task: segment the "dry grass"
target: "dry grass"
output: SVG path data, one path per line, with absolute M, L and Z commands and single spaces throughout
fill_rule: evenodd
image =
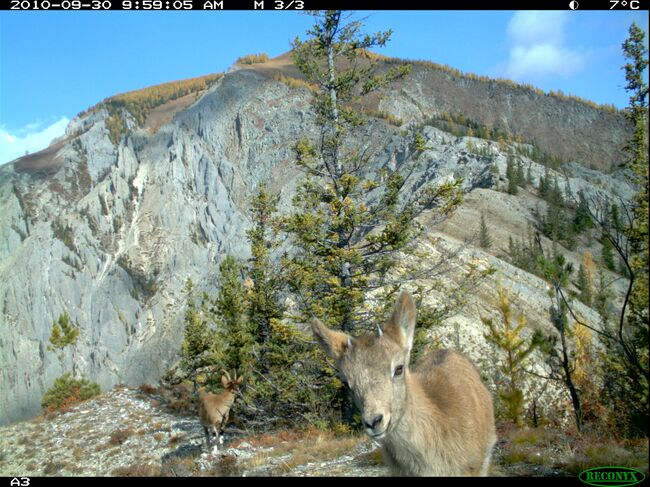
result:
M 83 450 L 79 447 L 74 447 L 72 454 L 74 459 L 77 461 L 78 461 L 82 458 L 83 454 Z
M 367 114 L 370 116 L 386 120 L 390 124 L 398 127 L 403 124 L 403 120 L 400 118 L 388 112 L 382 111 L 371 111 Z
M 514 430 L 509 436 L 511 443 L 518 445 L 528 445 L 549 446 L 557 439 L 555 434 L 548 430 L 537 428 L 525 428 L 520 430 Z
M 112 471 L 112 475 L 116 477 L 152 477 L 161 475 L 161 469 L 159 466 L 148 464 L 140 464 L 124 467 L 118 467 Z
M 178 443 L 185 438 L 186 438 L 187 435 L 183 433 L 179 434 L 172 435 L 170 439 L 169 440 L 169 446 L 174 445 Z
M 43 471 L 43 475 L 49 475 L 47 476 L 57 475 L 61 475 L 61 471 L 68 466 L 65 462 L 60 462 L 48 461 L 44 466 Z
M 364 454 L 360 455 L 357 459 L 359 463 L 371 466 L 382 465 L 383 463 L 382 451 L 381 448 L 376 448 L 376 449 Z
M 138 389 L 140 391 L 143 393 L 148 394 L 157 394 L 160 392 L 158 388 L 149 384 L 145 383 L 141 385 L 140 385 Z
M 273 77 L 275 80 L 283 83 L 289 87 L 293 89 L 306 89 L 312 92 L 312 93 L 316 92 L 317 88 L 315 85 L 309 83 L 303 79 L 287 76 L 281 73 L 275 73 Z
M 311 427 L 304 430 L 281 430 L 272 435 L 268 434 L 255 437 L 242 439 L 236 442 L 231 446 L 236 447 L 244 441 L 256 448 L 268 448 L 268 450 L 260 452 L 246 462 L 246 467 L 253 468 L 267 464 L 270 458 L 288 457 L 282 460 L 281 464 L 274 467 L 270 474 L 287 474 L 297 467 L 312 462 L 324 462 L 354 451 L 365 438 L 364 436 L 337 436 L 333 432 L 323 431 Z
M 224 455 L 220 460 L 215 463 L 213 468 L 203 473 L 203 475 L 210 477 L 238 477 L 242 476 L 242 470 L 235 456 L 231 455 Z
M 511 426 L 501 426 L 499 436 L 504 443 L 501 450 L 501 466 L 512 475 L 522 475 L 530 470 L 526 466 L 534 465 L 543 467 L 564 475 L 577 475 L 587 468 L 611 465 L 625 466 L 648 472 L 648 439 L 638 440 L 617 441 L 610 436 L 605 436 L 601 434 L 561 430 L 556 428 L 528 428 L 519 430 Z
M 174 414 L 187 414 L 195 412 L 196 408 L 190 398 L 182 398 L 178 399 L 172 399 L 167 405 L 166 409 L 170 412 Z
M 128 438 L 134 434 L 134 432 L 131 427 L 123 429 L 118 429 L 114 431 L 111 434 L 109 441 L 109 445 L 120 445 L 124 443 Z
M 175 457 L 164 463 L 161 468 L 160 475 L 166 477 L 181 477 L 198 476 L 200 473 L 198 465 L 192 457 Z
M 571 474 L 576 475 L 588 468 L 612 465 L 617 466 L 623 466 L 638 469 L 648 473 L 648 444 L 646 440 L 644 445 L 640 445 L 636 447 L 626 447 L 621 444 L 611 440 L 601 444 L 594 444 L 582 445 L 575 452 L 572 460 L 570 460 L 564 468 Z

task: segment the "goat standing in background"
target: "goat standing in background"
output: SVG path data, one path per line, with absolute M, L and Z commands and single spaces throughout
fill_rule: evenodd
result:
M 228 419 L 230 409 L 234 402 L 237 389 L 243 383 L 243 375 L 237 379 L 236 372 L 233 380 L 227 372 L 220 378 L 225 391 L 219 394 L 210 393 L 205 391 L 203 387 L 198 390 L 199 396 L 199 417 L 204 430 L 208 450 L 210 447 L 210 440 L 211 432 L 215 433 L 217 449 L 220 441 L 220 433 Z
M 459 353 L 449 350 L 437 350 L 423 357 L 411 372 L 409 362 L 416 320 L 416 309 L 410 294 L 401 292 L 391 318 L 375 336 L 352 337 L 342 332 L 331 330 L 316 318 L 312 322 L 312 328 L 318 340 L 328 354 L 335 360 L 342 377 L 354 395 L 366 433 L 382 445 L 384 457 L 395 475 L 408 476 L 436 476 L 487 475 L 493 446 L 496 440 L 492 398 L 472 363 Z

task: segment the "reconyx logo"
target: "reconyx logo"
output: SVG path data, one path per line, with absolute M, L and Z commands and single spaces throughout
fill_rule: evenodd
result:
M 632 468 L 613 466 L 591 468 L 580 473 L 579 478 L 582 482 L 592 486 L 603 487 L 618 486 L 616 487 L 631 486 L 637 484 L 643 481 L 646 476 L 641 472 Z

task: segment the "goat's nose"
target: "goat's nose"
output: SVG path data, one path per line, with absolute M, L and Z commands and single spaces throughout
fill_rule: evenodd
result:
M 378 426 L 381 422 L 383 418 L 383 415 L 379 415 L 375 416 L 372 420 L 368 421 L 364 418 L 363 421 L 365 427 L 369 429 L 374 430 L 376 426 Z

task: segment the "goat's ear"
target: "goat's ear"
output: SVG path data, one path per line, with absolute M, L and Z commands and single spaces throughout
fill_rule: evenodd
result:
M 332 330 L 315 317 L 311 322 L 311 326 L 315 336 L 320 344 L 329 356 L 338 361 L 340 358 L 351 344 L 351 337 L 343 332 Z
M 410 293 L 403 291 L 398 298 L 394 310 L 383 331 L 389 335 L 403 347 L 410 351 L 413 339 L 416 320 L 416 310 L 415 305 Z
M 225 375 L 222 375 L 221 380 L 221 382 L 224 388 L 227 388 L 229 384 L 229 382 Z
M 242 376 L 240 376 L 236 381 L 235 383 L 238 385 L 241 385 L 243 383 L 244 377 Z

